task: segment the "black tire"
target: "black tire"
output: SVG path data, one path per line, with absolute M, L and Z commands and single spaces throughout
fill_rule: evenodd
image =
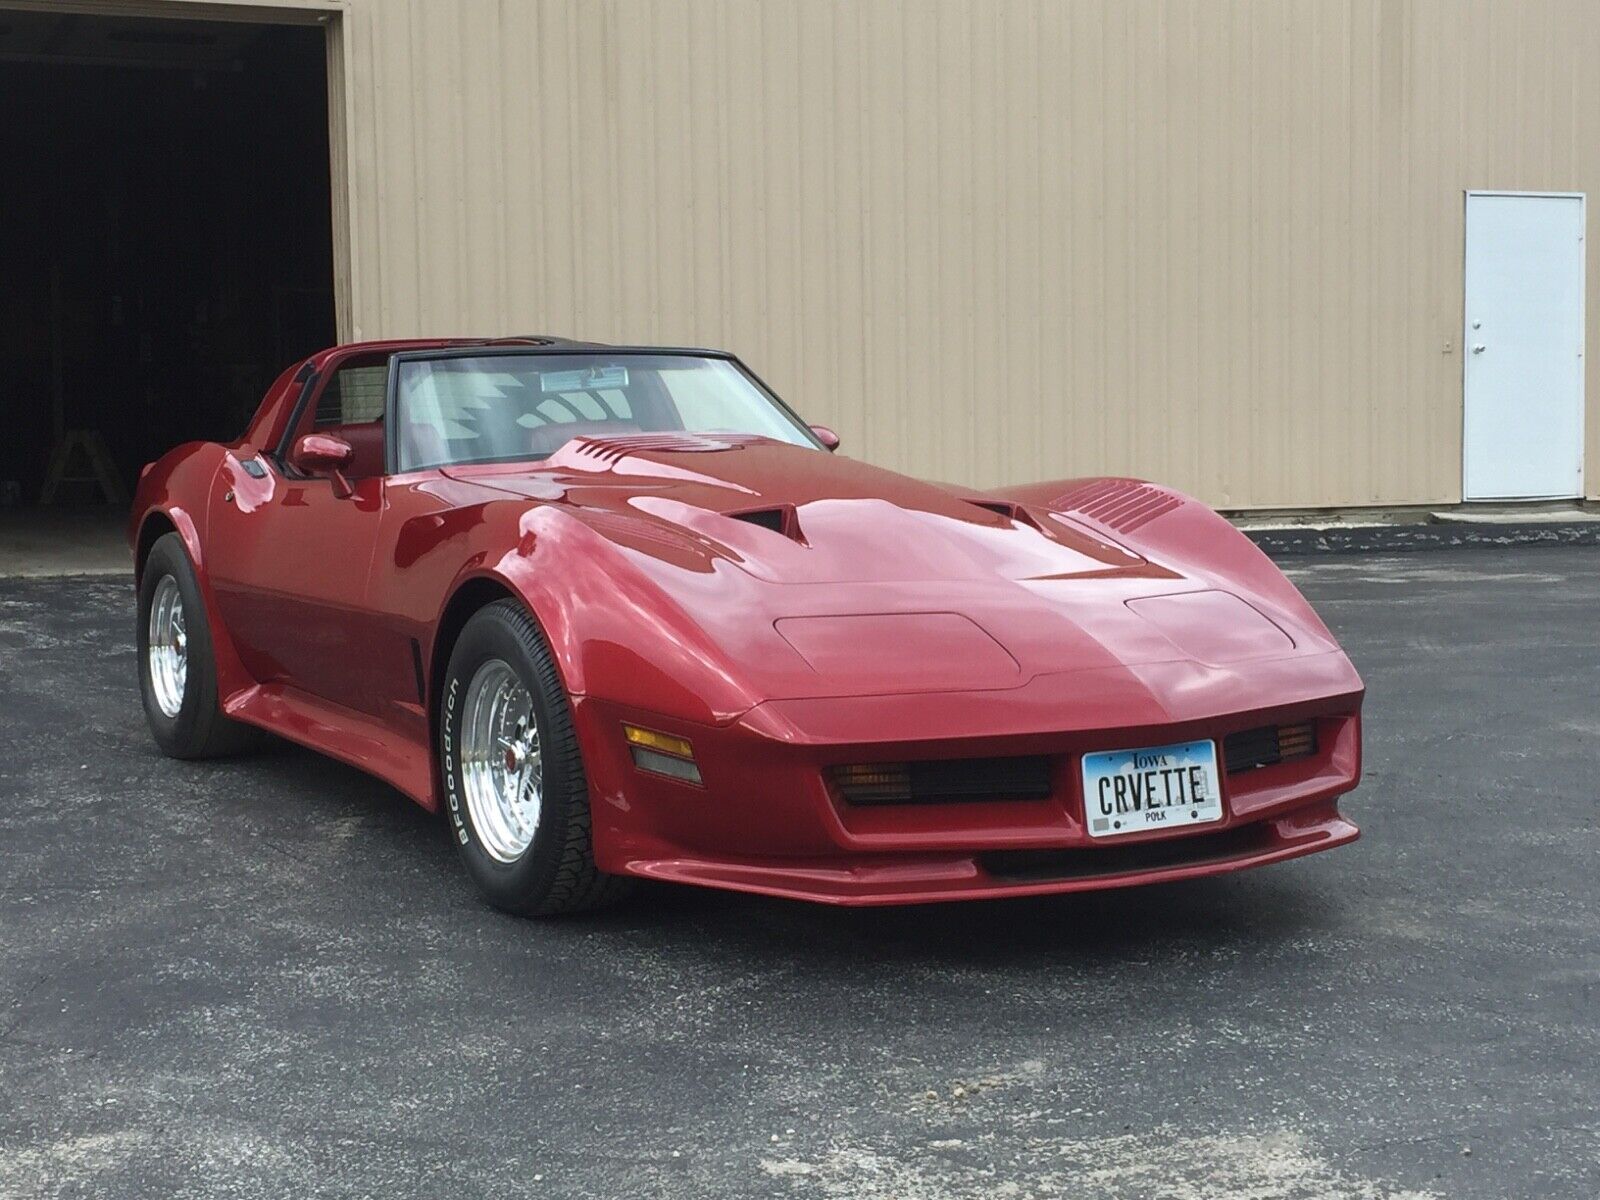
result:
M 543 634 L 521 603 L 507 599 L 485 606 L 466 623 L 452 651 L 442 684 L 439 727 L 439 757 L 449 826 L 466 869 L 487 900 L 496 907 L 520 916 L 548 916 L 594 910 L 620 901 L 631 889 L 633 880 L 601 872 L 594 862 L 588 787 L 566 693 Z M 514 861 L 501 861 L 484 847 L 464 793 L 461 747 L 466 691 L 480 667 L 496 659 L 510 666 L 528 691 L 538 727 L 543 773 L 540 812 L 532 841 Z
M 212 639 L 206 610 L 197 579 L 180 536 L 170 532 L 157 540 L 148 555 L 140 583 L 137 607 L 137 640 L 141 693 L 145 715 L 153 737 L 164 754 L 179 759 L 201 759 L 227 755 L 249 747 L 257 741 L 255 730 L 226 718 L 220 710 Z M 151 677 L 150 644 L 150 615 L 153 601 L 164 578 L 175 582 L 181 601 L 187 640 L 186 667 L 181 703 L 174 715 L 168 715 L 157 701 Z

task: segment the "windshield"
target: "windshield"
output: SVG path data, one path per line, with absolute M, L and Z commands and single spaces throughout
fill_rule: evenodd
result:
M 723 359 L 687 355 L 601 354 L 544 354 L 449 357 L 400 363 L 397 384 L 398 468 L 401 472 L 444 465 L 543 459 L 574 437 L 664 432 L 755 434 L 810 448 L 820 448 L 808 430 L 736 365 Z

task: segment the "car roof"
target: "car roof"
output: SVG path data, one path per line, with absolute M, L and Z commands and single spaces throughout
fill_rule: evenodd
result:
M 373 354 L 436 349 L 451 349 L 479 346 L 525 346 L 532 347 L 585 345 L 567 338 L 531 334 L 491 338 L 483 337 L 412 338 L 408 339 L 378 339 L 343 343 L 328 347 L 309 356 L 303 362 L 320 371 L 331 359 Z
M 624 345 L 586 341 L 551 335 L 528 334 L 497 337 L 464 337 L 367 340 L 336 345 L 313 354 L 303 361 L 301 369 L 308 367 L 320 373 L 336 360 L 373 354 L 448 352 L 456 355 L 467 354 L 476 349 L 489 349 L 505 353 L 513 353 L 522 349 L 585 350 L 590 349 L 626 353 L 656 353 L 699 354 L 718 357 L 730 357 L 729 352 L 708 348 L 656 345 Z

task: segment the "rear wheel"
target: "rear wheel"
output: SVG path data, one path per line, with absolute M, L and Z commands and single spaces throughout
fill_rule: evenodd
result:
M 156 541 L 146 560 L 138 595 L 137 637 L 143 705 L 149 728 L 161 751 L 174 758 L 193 759 L 220 756 L 245 748 L 255 740 L 254 730 L 225 718 L 220 711 L 211 633 L 197 577 L 179 535 L 170 532 Z
M 594 863 L 587 782 L 565 692 L 542 634 L 522 605 L 508 599 L 484 607 L 467 622 L 454 648 L 444 677 L 439 737 L 441 768 L 451 829 L 467 870 L 490 903 L 521 915 L 549 915 L 588 910 L 616 901 L 628 890 L 631 881 L 601 872 Z

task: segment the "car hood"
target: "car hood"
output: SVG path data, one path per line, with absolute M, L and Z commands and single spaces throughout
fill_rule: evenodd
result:
M 976 492 L 963 493 L 843 457 L 764 439 L 648 434 L 629 438 L 576 438 L 535 469 L 523 467 L 453 468 L 450 474 L 533 500 L 559 500 L 613 530 L 617 516 L 632 521 L 641 538 L 698 548 L 768 582 L 783 584 L 1014 579 L 1042 580 L 1123 573 L 1168 579 L 1173 573 L 1063 515 L 1011 505 Z
M 1337 649 L 1321 630 L 1199 565 L 1157 557 L 1061 513 L 921 481 L 837 455 L 755 438 L 650 434 L 624 438 L 576 438 L 539 465 L 451 468 L 450 477 L 568 512 L 615 545 L 697 621 L 766 698 L 1018 687 L 1039 674 L 1185 659 L 1214 667 Z

